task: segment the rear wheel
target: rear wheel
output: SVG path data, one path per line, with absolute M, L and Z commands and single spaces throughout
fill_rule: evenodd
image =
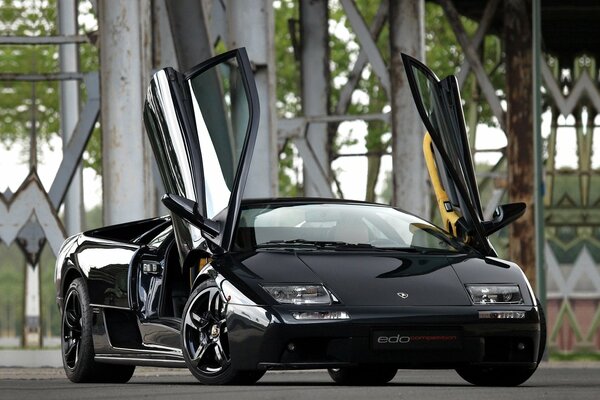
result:
M 183 313 L 184 317 L 181 339 L 184 359 L 190 371 L 203 384 L 221 385 L 226 384 L 253 384 L 264 375 L 265 371 L 242 371 L 235 369 L 232 365 L 229 349 L 228 334 L 225 315 L 225 304 L 219 290 L 214 281 L 210 280 L 202 283 L 193 291 L 189 298 Z
M 359 367 L 349 367 L 333 369 L 328 369 L 329 374 L 334 381 L 335 382 L 342 385 L 381 385 L 386 384 L 393 379 L 397 372 L 397 368 L 390 367 L 374 366 L 370 367 L 363 366 Z
M 460 368 L 456 370 L 461 377 L 468 382 L 480 386 L 517 386 L 527 381 L 533 374 L 537 370 L 537 366 L 533 368 L 515 367 L 489 367 L 485 368 L 471 367 Z M 540 319 L 540 337 L 537 362 L 539 364 L 542 360 L 546 344 L 546 323 L 545 314 L 541 304 L 537 299 Z
M 136 366 L 122 365 L 110 365 L 95 362 L 92 335 L 92 310 L 90 304 L 86 285 L 82 278 L 76 278 L 70 285 L 66 292 L 62 315 L 61 331 L 62 343 L 61 342 L 63 365 L 68 379 L 75 383 L 98 382 L 125 383 L 130 379 L 134 372 Z

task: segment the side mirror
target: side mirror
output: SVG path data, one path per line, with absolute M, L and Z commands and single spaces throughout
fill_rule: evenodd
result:
M 198 204 L 192 200 L 186 198 L 175 194 L 170 194 L 166 193 L 161 199 L 163 203 L 170 211 L 194 225 L 212 236 L 217 236 L 220 232 L 220 224 L 217 222 L 202 216 L 198 210 Z
M 494 233 L 500 229 L 508 225 L 516 220 L 524 214 L 526 207 L 526 203 L 511 203 L 498 206 L 494 212 L 492 218 L 492 220 L 483 222 L 483 227 L 485 231 L 485 235 L 488 236 Z

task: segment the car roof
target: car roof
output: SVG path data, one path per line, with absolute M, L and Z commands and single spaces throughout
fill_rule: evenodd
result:
M 280 197 L 276 198 L 257 198 L 243 199 L 241 203 L 243 206 L 247 206 L 269 204 L 286 204 L 290 205 L 297 204 L 355 204 L 376 206 L 385 207 L 391 207 L 387 204 L 375 203 L 357 200 L 353 200 L 330 198 L 306 197 Z

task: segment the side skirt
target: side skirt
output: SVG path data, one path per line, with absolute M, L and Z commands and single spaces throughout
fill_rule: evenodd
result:
M 142 366 L 162 367 L 179 368 L 187 368 L 183 359 L 184 358 L 178 359 L 157 358 L 141 356 L 132 356 L 108 355 L 99 354 L 94 357 L 95 361 L 108 364 L 118 364 Z

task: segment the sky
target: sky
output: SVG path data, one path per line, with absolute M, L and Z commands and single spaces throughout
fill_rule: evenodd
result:
M 333 163 L 332 167 L 339 172 L 338 176 L 345 198 L 350 199 L 364 200 L 365 196 L 367 161 L 365 157 L 340 157 Z M 9 149 L 0 144 L 0 192 L 4 192 L 9 187 L 13 192 L 17 190 L 27 175 L 29 170 L 27 156 L 22 145 L 15 145 Z M 61 142 L 59 138 L 55 138 L 48 144 L 41 145 L 38 153 L 39 163 L 38 174 L 46 190 L 50 188 L 59 166 L 62 157 Z M 90 168 L 85 168 L 84 173 L 84 204 L 88 210 L 100 204 L 102 199 L 101 178 Z M 365 151 L 364 131 L 367 125 L 359 121 L 340 124 L 340 135 L 356 137 L 357 141 L 354 145 L 344 147 L 343 153 L 359 153 Z M 478 149 L 486 149 L 499 148 L 506 145 L 505 135 L 497 129 L 491 128 L 485 125 L 479 125 L 476 145 Z M 381 192 L 384 187 L 384 178 L 392 167 L 391 156 L 387 155 L 382 158 L 382 165 L 377 191 Z M 492 163 L 499 157 L 499 153 L 482 153 L 477 161 Z
M 0 192 L 5 192 L 8 187 L 13 193 L 17 190 L 29 173 L 28 157 L 22 144 L 16 144 L 10 148 L 0 144 Z M 38 154 L 38 174 L 46 191 L 49 190 L 53 181 L 62 159 L 61 141 L 57 136 L 48 144 L 41 145 Z M 101 203 L 102 194 L 101 189 L 101 179 L 92 168 L 86 168 L 83 173 L 84 187 L 84 202 L 87 209 L 91 209 Z

